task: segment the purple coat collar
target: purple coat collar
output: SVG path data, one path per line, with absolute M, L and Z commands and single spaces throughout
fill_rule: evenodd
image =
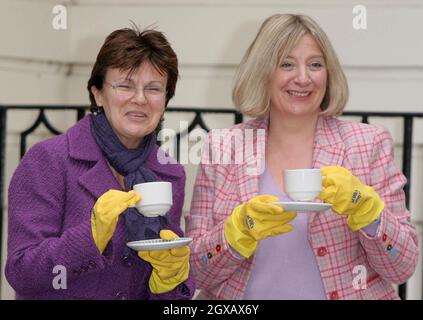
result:
M 80 177 L 79 182 L 96 197 L 98 197 L 105 192 L 102 186 L 113 186 L 116 188 L 120 188 L 112 174 L 104 174 L 109 171 L 105 158 L 91 133 L 91 115 L 87 115 L 75 125 L 68 130 L 66 134 L 69 146 L 69 156 L 75 160 L 84 161 L 97 162 L 94 166 Z M 158 177 L 184 178 L 185 174 L 181 165 L 180 165 L 156 145 L 148 158 L 146 163 L 150 169 L 154 171 Z M 158 156 L 164 156 L 172 160 L 170 164 L 161 164 L 158 160 Z M 97 183 L 101 179 L 103 183 Z

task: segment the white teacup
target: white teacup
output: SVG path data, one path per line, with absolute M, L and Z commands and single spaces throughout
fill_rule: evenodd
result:
M 289 195 L 289 197 L 295 201 L 312 201 L 318 196 L 322 189 L 322 174 L 321 169 L 292 169 L 288 170 L 284 170 L 283 175 L 285 192 Z
M 138 211 L 142 214 L 147 217 L 153 217 L 162 216 L 166 214 L 169 210 L 173 204 L 172 189 L 172 184 L 169 182 L 163 182 L 150 182 L 137 184 L 133 186 L 133 190 L 143 198 L 132 207 L 136 207 Z

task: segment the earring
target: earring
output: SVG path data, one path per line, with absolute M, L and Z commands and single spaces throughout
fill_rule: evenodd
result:
M 91 106 L 91 111 L 94 116 L 96 116 L 100 113 L 103 112 L 103 107 L 101 106 L 93 106 L 92 108 Z

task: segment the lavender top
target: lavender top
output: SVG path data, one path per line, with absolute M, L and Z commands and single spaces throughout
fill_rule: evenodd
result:
M 87 116 L 63 134 L 37 144 L 27 152 L 13 175 L 9 188 L 8 255 L 5 272 L 8 281 L 17 293 L 17 299 L 190 299 L 195 291 L 193 276 L 170 292 L 159 295 L 152 294 L 149 289 L 148 282 L 152 270 L 151 265 L 135 256 L 126 256 L 122 253 L 125 246 L 125 227 L 123 215 L 119 218 L 115 232 L 104 252 L 101 255 L 95 245 L 91 232 L 90 212 L 96 200 L 109 189 L 121 189 L 91 133 L 91 116 Z M 156 145 L 145 164 L 157 175 L 159 180 L 172 182 L 174 204 L 169 212 L 170 222 L 169 228 L 179 235 L 183 234 L 179 226 L 184 198 L 185 176 L 183 167 L 178 164 L 169 164 L 163 165 L 158 162 L 158 154 L 163 152 Z M 59 281 L 63 286 L 57 286 L 57 278 L 60 274 L 67 282 Z
M 308 213 L 298 212 L 296 218 L 291 223 L 294 227 L 293 231 L 259 241 L 254 268 L 252 272 L 244 295 L 244 299 L 326 299 L 323 285 L 315 257 L 307 239 L 307 221 Z M 266 169 L 260 178 L 259 187 L 259 193 L 273 195 L 277 197 L 282 201 L 292 201 L 284 192 L 279 189 L 267 169 Z
M 259 241 L 254 268 L 250 276 L 244 296 L 244 299 L 286 299 L 321 300 L 325 300 L 326 296 L 323 284 L 314 253 L 308 241 L 308 235 L 307 222 L 309 213 L 305 212 L 298 212 L 296 218 L 291 223 L 294 227 L 293 231 Z M 266 168 L 260 178 L 259 187 L 259 193 L 273 195 L 277 197 L 282 201 L 292 201 L 277 185 Z M 362 229 L 370 236 L 374 236 L 380 223 L 379 219 L 372 224 Z

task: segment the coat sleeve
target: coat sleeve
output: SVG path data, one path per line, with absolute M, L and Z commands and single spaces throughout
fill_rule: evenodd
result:
M 245 260 L 232 249 L 230 247 L 225 238 L 223 229 L 225 220 L 217 217 L 215 210 L 215 202 L 217 194 L 224 184 L 229 171 L 225 165 L 213 165 L 210 156 L 213 148 L 211 144 L 211 134 L 210 132 L 203 147 L 202 161 L 199 167 L 194 187 L 193 196 L 191 204 L 190 212 L 186 220 L 186 225 L 187 235 L 193 238 L 191 245 L 191 263 L 196 279 L 198 289 L 212 290 L 215 291 L 229 279 Z M 231 212 L 227 212 L 227 216 L 231 214 Z
M 403 189 L 406 179 L 394 163 L 393 150 L 393 142 L 390 134 L 386 129 L 382 129 L 377 135 L 374 144 L 373 157 L 370 170 L 371 174 L 370 178 L 371 180 L 370 184 L 380 196 L 385 203 L 385 207 L 380 217 L 380 224 L 376 235 L 373 237 L 368 236 L 364 231 L 360 230 L 360 241 L 366 252 L 371 267 L 383 278 L 391 282 L 399 284 L 407 281 L 415 271 L 418 260 L 418 236 L 415 228 L 410 221 L 411 216 L 406 207 L 405 196 Z
M 52 290 L 54 289 L 53 281 L 58 271 L 66 268 L 66 278 L 68 285 L 82 273 L 87 274 L 105 266 L 106 260 L 99 252 L 94 243 L 91 232 L 90 218 L 84 219 L 80 224 L 62 231 L 66 201 L 65 166 L 62 159 L 63 153 L 53 147 L 42 142 L 37 144 L 28 151 L 15 171 L 10 183 L 8 193 L 8 255 L 5 270 L 5 274 L 9 283 L 21 295 L 32 295 Z M 63 143 L 63 140 L 58 140 L 58 144 Z

